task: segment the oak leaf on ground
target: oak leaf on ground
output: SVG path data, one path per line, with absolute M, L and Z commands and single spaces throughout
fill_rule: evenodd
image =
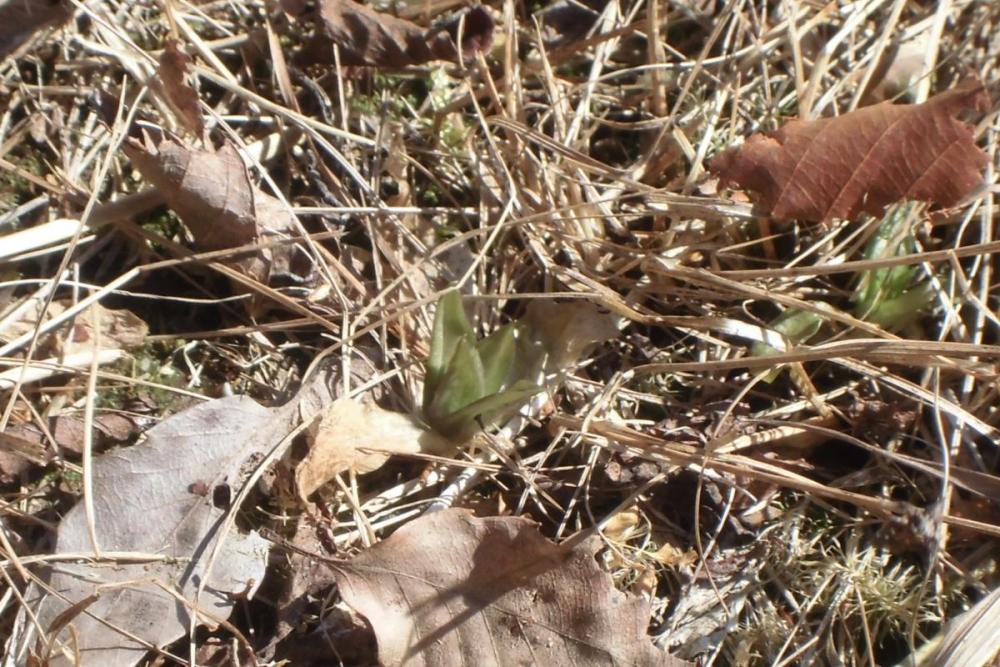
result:
M 265 576 L 271 543 L 256 531 L 247 532 L 225 522 L 244 486 L 250 483 L 255 467 L 277 448 L 288 446 L 288 433 L 301 421 L 311 421 L 332 398 L 339 379 L 339 368 L 332 366 L 319 370 L 289 403 L 269 409 L 244 396 L 215 399 L 176 413 L 147 431 L 143 442 L 95 456 L 92 474 L 93 523 L 82 500 L 65 515 L 58 528 L 55 555 L 75 554 L 74 558 L 59 558 L 57 566 L 43 569 L 48 587 L 31 585 L 25 595 L 45 636 L 37 636 L 35 622 L 27 622 L 27 606 L 22 606 L 17 634 L 6 645 L 12 656 L 33 653 L 51 667 L 74 664 L 84 667 L 131 667 L 146 656 L 150 646 L 165 647 L 191 629 L 190 608 L 199 609 L 198 624 L 216 625 L 230 613 L 240 596 L 250 600 Z M 111 562 L 88 559 L 94 539 Z
M 649 609 L 645 600 L 618 591 L 593 557 L 601 542 L 595 537 L 570 546 L 554 544 L 541 534 L 534 523 L 523 517 L 478 518 L 461 509 L 451 509 L 419 518 L 333 571 L 343 600 L 369 620 L 376 636 L 380 664 L 413 667 L 427 665 L 640 665 L 677 666 L 689 664 L 658 649 L 648 637 Z
M 119 562 L 113 567 L 88 561 L 69 563 L 52 570 L 48 584 L 58 595 L 43 596 L 40 589 L 31 589 L 28 599 L 37 600 L 36 614 L 50 637 L 38 640 L 35 650 L 53 666 L 74 664 L 108 667 L 131 667 L 148 652 L 148 643 L 163 647 L 184 634 L 191 624 L 187 610 L 170 591 L 174 590 L 208 614 L 202 621 L 227 617 L 235 603 L 234 593 L 244 592 L 251 597 L 264 576 L 270 544 L 256 532 L 224 531 L 225 508 L 215 507 L 213 489 L 223 488 L 234 494 L 245 480 L 246 461 L 259 459 L 286 434 L 284 413 L 266 408 L 245 397 L 232 397 L 204 403 L 176 414 L 149 430 L 142 444 L 105 453 L 95 459 L 93 474 L 94 521 L 91 525 L 83 501 L 68 512 L 59 526 L 55 553 L 87 554 L 94 549 L 89 526 L 93 525 L 98 544 L 104 552 L 155 554 L 176 558 L 149 562 Z M 79 651 L 79 663 L 65 657 L 62 649 Z M 213 552 L 218 549 L 218 566 L 213 567 Z M 140 640 L 134 640 L 116 628 L 123 628 Z
M 812 121 L 792 120 L 771 135 L 754 134 L 743 144 L 725 151 L 710 162 L 709 169 L 719 175 L 721 185 L 735 184 L 756 194 L 756 205 L 763 214 L 782 220 L 827 221 L 836 218 L 853 219 L 863 212 L 879 217 L 888 205 L 904 199 L 925 201 L 948 207 L 956 204 L 982 182 L 982 172 L 989 159 L 977 146 L 969 126 L 954 117 L 967 110 L 986 111 L 990 101 L 981 82 L 970 81 L 937 95 L 922 104 L 904 105 L 882 103 L 830 118 Z

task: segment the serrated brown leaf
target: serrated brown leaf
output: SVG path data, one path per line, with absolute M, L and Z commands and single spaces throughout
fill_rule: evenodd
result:
M 147 135 L 143 143 L 132 138 L 123 145 L 123 150 L 144 178 L 154 185 L 191 232 L 199 250 L 222 250 L 241 246 L 276 237 L 288 238 L 295 235 L 295 217 L 279 200 L 256 187 L 250 179 L 250 174 L 235 148 L 228 144 L 215 152 L 200 150 L 169 139 L 157 143 Z M 295 246 L 287 244 L 261 249 L 251 256 L 229 262 L 245 274 L 266 285 L 276 275 L 302 276 L 303 268 Z
M 191 58 L 180 49 L 177 40 L 168 40 L 159 59 L 157 74 L 167 100 L 183 126 L 196 137 L 200 137 L 205 129 L 199 106 L 198 95 L 185 79 Z
M 521 517 L 476 518 L 464 510 L 452 509 L 419 518 L 334 571 L 343 600 L 369 620 L 377 638 L 380 665 L 489 665 L 688 665 L 655 647 L 648 636 L 649 608 L 645 601 L 614 589 L 610 575 L 599 568 L 594 556 L 601 543 L 597 538 L 569 547 L 555 544 L 542 535 L 533 522 Z
M 494 23 L 489 12 L 482 7 L 475 7 L 436 28 L 425 29 L 410 21 L 376 11 L 351 0 L 319 0 L 317 18 L 322 36 L 339 47 L 341 64 L 397 68 L 419 65 L 434 60 L 458 60 L 455 45 L 459 23 L 464 19 L 461 50 L 463 58 L 469 58 L 477 51 L 487 50 L 492 43 Z M 306 12 L 300 3 L 293 0 L 284 0 L 283 5 L 290 14 L 304 16 Z
M 990 101 L 982 84 L 972 80 L 917 105 L 876 104 L 837 117 L 811 121 L 793 120 L 771 135 L 754 134 L 743 145 L 729 149 L 711 161 L 708 168 L 719 175 L 722 184 L 735 184 L 756 194 L 756 204 L 762 213 L 781 220 L 826 221 L 836 218 L 853 219 L 863 212 L 879 217 L 887 206 L 904 199 L 925 201 L 947 207 L 954 205 L 981 183 L 987 156 L 976 145 L 970 128 L 954 116 L 968 110 L 986 111 Z

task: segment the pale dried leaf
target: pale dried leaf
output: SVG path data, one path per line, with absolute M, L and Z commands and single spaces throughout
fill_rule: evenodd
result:
M 219 250 L 237 247 L 276 237 L 287 238 L 294 235 L 296 228 L 294 216 L 279 200 L 265 193 L 252 183 L 249 172 L 235 148 L 227 144 L 216 152 L 198 150 L 171 140 L 164 140 L 157 144 L 147 136 L 144 144 L 130 139 L 122 148 L 143 176 L 157 188 L 191 232 L 200 250 Z M 301 260 L 294 245 L 284 244 L 259 250 L 250 256 L 231 263 L 258 282 L 267 283 L 274 276 L 302 275 Z
M 673 568 L 690 567 L 696 563 L 698 558 L 697 553 L 692 549 L 683 550 L 670 542 L 666 542 L 650 556 L 664 566 Z
M 614 589 L 610 576 L 599 568 L 594 557 L 601 540 L 592 538 L 571 548 L 556 545 L 540 534 L 533 522 L 521 517 L 476 518 L 463 510 L 451 509 L 417 519 L 334 572 L 343 599 L 369 620 L 377 638 L 380 665 L 431 665 L 687 665 L 656 648 L 646 634 L 650 611 L 645 601 Z
M 915 90 L 915 85 L 920 79 L 925 67 L 924 56 L 932 46 L 933 39 L 931 30 L 926 30 L 903 42 L 895 45 L 884 53 L 869 82 L 863 99 L 871 103 L 892 100 L 898 96 L 904 96 L 904 101 L 907 92 Z
M 380 467 L 394 454 L 441 453 L 451 448 L 449 442 L 418 425 L 407 415 L 385 410 L 374 404 L 361 403 L 349 398 L 341 398 L 330 405 L 324 412 L 316 428 L 310 451 L 296 469 L 296 480 L 300 495 L 306 498 L 341 472 L 352 470 L 358 473 L 370 472 Z
M 968 82 L 918 105 L 876 104 L 837 117 L 811 121 L 793 120 L 771 135 L 753 135 L 739 147 L 731 148 L 711 161 L 709 168 L 719 174 L 721 183 L 734 183 L 755 193 L 760 211 L 775 218 L 825 221 L 835 218 L 853 219 L 862 212 L 881 217 L 887 205 L 906 199 L 930 202 L 951 207 L 982 183 L 987 157 L 976 145 L 970 127 L 954 117 L 963 111 L 988 109 L 989 99 L 981 82 Z
M 96 532 L 101 551 L 171 555 L 178 560 L 136 564 L 120 563 L 112 567 L 83 563 L 65 563 L 52 573 L 48 583 L 66 599 L 46 595 L 37 611 L 44 629 L 71 605 L 97 592 L 98 599 L 70 622 L 81 650 L 82 664 L 109 667 L 134 665 L 148 650 L 97 620 L 96 616 L 161 647 L 185 634 L 191 621 L 186 610 L 156 583 L 178 590 L 193 604 L 199 584 L 207 577 L 205 591 L 198 602 L 201 608 L 216 618 L 227 618 L 234 604 L 233 592 L 252 594 L 264 577 L 269 543 L 256 533 L 219 533 L 225 511 L 213 505 L 213 489 L 225 485 L 233 495 L 244 482 L 247 461 L 269 450 L 284 434 L 287 422 L 276 413 L 242 396 L 204 403 L 177 414 L 150 430 L 144 443 L 100 455 L 94 463 L 93 486 Z M 83 502 L 67 513 L 59 528 L 55 553 L 89 553 L 93 551 Z M 221 539 L 216 566 L 208 573 L 208 561 Z M 70 664 L 59 657 L 52 665 Z M 67 640 L 69 629 L 60 638 Z
M 614 338 L 618 335 L 615 316 L 590 302 L 579 300 L 565 302 L 537 301 L 530 302 L 525 315 L 520 322 L 525 327 L 527 344 L 535 348 L 535 353 L 544 354 L 545 358 L 542 365 L 546 373 L 566 371 L 572 369 L 589 349 L 598 344 Z M 531 352 L 521 355 L 526 359 L 532 356 Z
M 605 523 L 601 531 L 604 537 L 611 542 L 618 544 L 625 544 L 635 534 L 636 530 L 640 523 L 641 519 L 639 512 L 634 509 L 629 509 L 618 513 L 609 518 Z

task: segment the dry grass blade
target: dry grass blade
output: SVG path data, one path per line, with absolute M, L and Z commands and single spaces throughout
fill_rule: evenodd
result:
M 985 2 L 657 2 L 653 0 L 431 1 L 46 2 L 0 0 L 0 557 L 0 626 L 13 637 L 0 667 L 42 658 L 105 665 L 100 645 L 120 647 L 122 663 L 351 665 L 504 662 L 570 663 L 687 661 L 706 666 L 836 664 L 851 667 L 971 659 L 945 633 L 976 637 L 1000 583 L 1000 419 L 999 212 L 995 180 L 1000 172 L 1000 4 Z M 238 569 L 227 545 L 270 548 L 270 557 Z M 238 465 L 200 458 L 224 444 L 253 449 Z M 155 600 L 166 612 L 140 628 L 122 612 Z M 52 608 L 31 616 L 41 590 Z
M 978 602 L 975 606 L 952 621 L 940 639 L 940 644 L 936 651 L 921 664 L 930 665 L 958 664 L 972 667 L 982 667 L 995 663 L 1000 650 L 995 629 L 1000 621 L 1000 588 Z

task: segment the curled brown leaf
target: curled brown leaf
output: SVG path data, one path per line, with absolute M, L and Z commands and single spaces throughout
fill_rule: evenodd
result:
M 710 162 L 709 169 L 719 175 L 722 185 L 734 183 L 756 194 L 756 204 L 763 214 L 779 219 L 825 221 L 835 218 L 853 219 L 862 212 L 881 216 L 886 206 L 904 199 L 925 201 L 952 207 L 981 183 L 987 156 L 976 145 L 970 127 L 954 117 L 965 110 L 987 110 L 990 101 L 982 83 L 973 80 L 916 105 L 877 104 L 836 117 L 811 121 L 793 120 L 771 135 L 754 134 L 742 145 L 725 151 Z
M 204 125 L 199 106 L 198 95 L 185 79 L 191 58 L 181 50 L 176 40 L 168 40 L 159 59 L 157 74 L 166 99 L 185 128 L 199 138 L 203 133 Z
M 394 454 L 415 454 L 423 452 L 442 453 L 451 448 L 448 441 L 421 427 L 406 415 L 385 410 L 376 405 L 361 403 L 349 398 L 342 398 L 335 401 L 324 410 L 313 435 L 310 452 L 296 469 L 296 481 L 301 497 L 306 498 L 341 472 L 352 470 L 358 473 L 366 473 L 378 469 Z
M 419 65 L 434 60 L 459 60 L 455 46 L 461 31 L 461 58 L 470 58 L 478 51 L 486 51 L 492 44 L 494 22 L 488 11 L 482 7 L 475 7 L 429 30 L 410 21 L 377 11 L 351 0 L 319 0 L 317 11 L 308 12 L 301 2 L 294 0 L 283 0 L 283 6 L 288 13 L 304 18 L 314 18 L 317 22 L 322 40 L 338 47 L 342 64 L 397 68 Z
M 276 198 L 263 192 L 253 184 L 248 170 L 235 148 L 227 144 L 215 152 L 200 150 L 169 139 L 157 142 L 147 136 L 144 141 L 130 140 L 124 144 L 123 149 L 139 172 L 160 191 L 170 207 L 177 213 L 191 232 L 200 250 L 222 250 L 256 243 L 268 237 L 290 237 L 295 235 L 296 226 L 293 213 Z M 279 276 L 302 276 L 308 272 L 307 260 L 293 244 L 262 248 L 252 255 L 232 262 L 243 273 L 264 284 Z

